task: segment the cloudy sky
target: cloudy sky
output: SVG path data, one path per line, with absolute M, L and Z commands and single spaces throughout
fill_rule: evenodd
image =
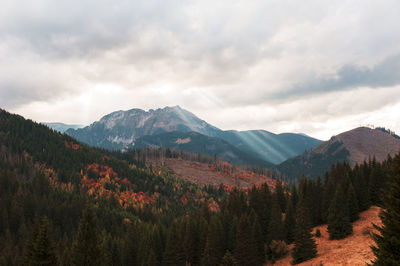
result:
M 88 124 L 115 110 L 160 108 L 169 105 L 180 105 L 221 129 L 264 129 L 274 132 L 301 132 L 326 140 L 332 135 L 362 125 L 386 126 L 400 133 L 400 0 L 325 1 L 321 0 L 299 1 L 274 0 L 230 1 L 145 0 L 141 1 L 115 0 L 72 0 L 66 1 L 36 0 L 30 1 L 4 0 L 0 12 L 0 108 L 19 114 L 37 121 L 56 121 L 78 124 Z

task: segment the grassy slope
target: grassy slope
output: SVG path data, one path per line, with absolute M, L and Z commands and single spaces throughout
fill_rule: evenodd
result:
M 381 225 L 381 221 L 378 215 L 380 210 L 377 206 L 373 206 L 365 212 L 360 213 L 360 219 L 353 223 L 353 229 L 354 231 L 352 235 L 342 240 L 329 240 L 329 235 L 327 231 L 327 225 L 318 226 L 314 228 L 314 233 L 317 228 L 321 230 L 321 237 L 316 239 L 318 254 L 316 258 L 297 265 L 320 265 L 321 263 L 325 266 L 330 265 L 366 265 L 366 263 L 370 263 L 374 257 L 370 246 L 374 244 L 374 243 L 369 234 L 373 231 L 372 224 Z M 275 265 L 289 265 L 292 259 L 289 255 L 284 258 L 277 261 Z

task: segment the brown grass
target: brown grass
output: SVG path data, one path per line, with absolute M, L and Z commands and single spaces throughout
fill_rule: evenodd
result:
M 360 219 L 353 223 L 353 234 L 345 239 L 339 240 L 329 240 L 329 235 L 327 231 L 327 225 L 324 225 L 314 228 L 313 234 L 318 227 L 321 232 L 321 238 L 315 238 L 317 244 L 318 252 L 317 258 L 298 264 L 303 266 L 320 265 L 321 263 L 325 266 L 332 265 L 365 265 L 373 260 L 374 256 L 370 247 L 374 242 L 370 236 L 376 230 L 372 227 L 372 223 L 379 225 L 381 225 L 381 221 L 378 215 L 380 210 L 380 207 L 373 206 L 368 210 L 360 214 Z M 278 261 L 273 265 L 289 265 L 292 259 L 290 255 Z M 292 244 L 290 248 L 294 248 Z

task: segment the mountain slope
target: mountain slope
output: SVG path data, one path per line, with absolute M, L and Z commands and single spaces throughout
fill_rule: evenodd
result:
M 346 238 L 339 240 L 329 240 L 329 235 L 327 231 L 327 225 L 318 226 L 312 231 L 315 232 L 318 228 L 321 233 L 321 237 L 317 238 L 317 237 L 314 238 L 316 242 L 318 251 L 317 253 L 317 257 L 299 264 L 304 266 L 311 265 L 365 265 L 374 259 L 374 255 L 370 246 L 375 244 L 370 235 L 377 232 L 377 230 L 373 228 L 373 224 L 380 226 L 382 223 L 379 217 L 380 207 L 373 206 L 365 212 L 360 213 L 360 219 L 353 223 L 353 234 Z M 277 261 L 274 265 L 279 266 L 283 266 L 290 265 L 292 260 L 291 256 L 287 256 Z
M 219 129 L 210 125 L 189 112 L 177 106 L 173 107 L 166 107 L 161 109 L 145 111 L 140 109 L 133 109 L 126 111 L 117 111 L 103 117 L 98 121 L 84 128 L 75 130 L 70 129 L 65 132 L 71 136 L 90 145 L 111 149 L 123 149 L 134 144 L 137 138 L 147 135 L 152 135 L 175 131 L 186 132 L 194 131 L 209 136 L 215 136 Z
M 72 129 L 76 129 L 84 127 L 83 125 L 76 125 L 66 124 L 58 122 L 45 122 L 41 124 L 43 124 L 54 130 L 58 131 L 62 133 L 63 133 L 69 129 L 72 128 Z
M 278 166 L 280 172 L 291 177 L 299 178 L 303 174 L 309 177 L 323 176 L 325 172 L 329 170 L 332 164 L 339 162 L 347 162 L 352 166 L 374 157 L 380 162 L 387 158 L 388 155 L 394 156 L 400 150 L 400 139 L 393 135 L 380 129 L 373 129 L 365 127 L 360 127 L 332 137 L 329 141 L 324 142 L 319 146 L 313 150 L 304 152 L 303 154 L 287 160 Z
M 110 149 L 114 149 L 118 150 L 130 147 L 143 147 L 138 142 L 138 138 L 145 136 L 152 136 L 170 132 L 180 132 L 185 133 L 192 132 L 196 132 L 209 137 L 217 137 L 230 144 L 254 158 L 276 164 L 280 163 L 289 158 L 300 154 L 306 150 L 316 147 L 320 141 L 301 134 L 296 134 L 286 133 L 277 135 L 264 130 L 238 131 L 223 131 L 215 127 L 200 119 L 193 114 L 177 106 L 160 109 L 146 111 L 139 109 L 134 109 L 126 111 L 120 111 L 114 112 L 103 117 L 98 121 L 84 128 L 74 130 L 70 129 L 66 131 L 67 134 L 77 139 L 90 145 Z M 203 147 L 193 147 L 190 143 L 191 150 L 185 149 L 191 152 L 197 152 Z M 199 145 L 207 146 L 211 144 L 206 142 L 202 143 L 198 142 Z M 230 146 L 225 152 L 230 153 L 232 149 Z M 204 140 L 210 140 L 205 137 Z M 258 161 L 253 164 L 259 164 Z
M 236 131 L 231 130 L 218 133 L 218 136 L 233 145 L 237 148 L 242 150 L 253 156 L 272 163 L 277 164 L 281 163 L 289 158 L 293 157 L 302 153 L 306 150 L 312 149 L 319 145 L 321 141 L 302 134 L 286 133 L 276 134 L 263 130 Z
M 213 156 L 215 155 L 222 160 L 241 165 L 256 165 L 264 167 L 272 167 L 272 164 L 252 156 L 238 149 L 227 142 L 219 138 L 206 136 L 195 132 L 170 132 L 152 136 L 145 136 L 138 138 L 135 142 L 134 148 L 156 148 L 160 147 L 180 150 L 188 152 L 208 155 Z

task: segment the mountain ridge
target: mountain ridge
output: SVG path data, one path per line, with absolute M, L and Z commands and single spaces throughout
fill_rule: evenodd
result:
M 245 153 L 260 160 L 266 161 L 273 164 L 278 164 L 289 158 L 299 154 L 318 145 L 322 141 L 301 134 L 291 133 L 276 134 L 263 130 L 250 130 L 244 131 L 228 130 L 224 131 L 214 126 L 199 118 L 192 113 L 178 106 L 146 110 L 135 108 L 125 111 L 119 110 L 106 115 L 99 120 L 86 127 L 79 129 L 70 129 L 66 131 L 67 134 L 77 139 L 90 145 L 110 149 L 114 149 L 118 150 L 130 148 L 135 148 L 136 139 L 146 136 L 153 136 L 170 132 L 196 132 L 208 137 L 216 137 L 226 142 Z M 208 145 L 208 143 L 203 143 L 203 145 Z M 196 152 L 196 150 L 191 150 L 191 152 Z
M 309 177 L 323 176 L 330 168 L 332 164 L 339 162 L 347 162 L 352 167 L 365 161 L 374 159 L 379 162 L 384 161 L 389 155 L 394 156 L 400 149 L 400 140 L 388 132 L 383 131 L 378 128 L 359 127 L 331 137 L 331 139 L 322 143 L 314 149 L 307 151 L 300 155 L 289 159 L 277 166 L 278 170 L 282 173 L 286 175 L 298 178 L 303 174 Z

